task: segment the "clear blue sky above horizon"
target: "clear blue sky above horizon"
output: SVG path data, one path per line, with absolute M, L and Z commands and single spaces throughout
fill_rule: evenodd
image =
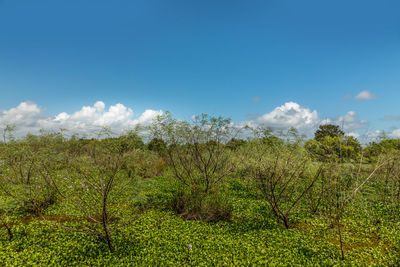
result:
M 400 125 L 398 103 L 400 99 L 400 1 L 235 1 L 186 1 L 182 0 L 98 1 L 22 1 L 1 0 L 0 8 L 0 110 L 7 110 L 28 99 L 43 108 L 46 114 L 56 115 L 62 112 L 72 113 L 86 105 L 93 105 L 98 99 L 109 105 L 121 103 L 139 113 L 147 109 L 168 110 L 182 118 L 190 118 L 192 114 L 207 113 L 229 117 L 236 121 L 246 120 L 251 113 L 261 116 L 290 101 L 318 112 L 320 118 L 336 118 L 354 110 L 362 120 L 367 120 L 369 129 L 397 129 Z M 359 102 L 353 98 L 362 91 L 369 91 L 373 97 Z M 386 116 L 392 116 L 393 120 L 382 120 Z

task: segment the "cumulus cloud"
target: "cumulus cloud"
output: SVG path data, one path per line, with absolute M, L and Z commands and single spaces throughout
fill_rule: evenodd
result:
M 39 123 L 47 118 L 41 113 L 41 109 L 35 103 L 31 102 L 21 102 L 17 107 L 6 110 L 0 111 L 0 127 L 4 127 L 6 125 L 16 125 L 18 130 L 16 131 L 23 134 L 26 129 L 31 129 L 36 132 L 40 129 Z
M 158 115 L 164 114 L 161 110 L 147 110 L 135 118 L 133 110 L 119 103 L 111 106 L 107 109 L 104 102 L 98 101 L 92 106 L 84 106 L 79 110 L 71 114 L 62 112 L 55 116 L 47 116 L 43 114 L 41 109 L 34 103 L 30 102 L 23 102 L 16 107 L 8 110 L 0 111 L 0 125 L 15 124 L 17 128 L 16 136 L 22 136 L 28 133 L 37 133 L 41 128 L 50 131 L 57 131 L 62 128 L 68 129 L 72 133 L 76 133 L 82 135 L 86 135 L 94 132 L 103 126 L 108 126 L 117 134 L 121 133 L 125 130 L 134 128 L 138 124 L 147 125 Z
M 1 120 L 5 122 L 7 122 L 11 124 L 21 124 L 21 123 L 29 125 L 32 122 L 38 119 L 38 117 L 40 114 L 40 109 L 35 103 L 29 102 L 21 102 L 17 107 L 9 109 L 10 110 L 1 111 L 0 116 Z
M 347 134 L 356 137 L 361 136 L 354 131 L 365 128 L 369 123 L 365 120 L 361 120 L 356 112 L 352 111 L 347 112 L 345 115 L 335 118 L 320 119 L 317 111 L 309 109 L 308 107 L 304 107 L 294 102 L 288 102 L 276 108 L 270 112 L 256 118 L 249 118 L 245 123 L 250 126 L 265 125 L 263 126 L 269 127 L 275 130 L 285 130 L 291 127 L 298 129 L 303 134 L 311 138 L 320 124 L 336 124 L 343 128 Z
M 380 97 L 376 95 L 374 95 L 367 90 L 364 91 L 360 92 L 359 94 L 355 96 L 355 100 L 361 101 L 366 100 L 376 99 Z
M 148 109 L 146 111 L 142 113 L 140 117 L 136 120 L 135 119 L 134 124 L 140 123 L 141 124 L 148 124 L 152 122 L 152 120 L 158 116 L 163 114 L 163 113 L 160 109 L 159 111 Z
M 288 102 L 267 113 L 257 117 L 253 116 L 243 123 L 241 124 L 246 124 L 250 126 L 254 126 L 261 125 L 268 127 L 275 130 L 285 130 L 291 127 L 294 127 L 303 133 L 309 135 L 319 123 L 319 119 L 317 111 L 311 111 L 309 108 L 301 106 L 294 102 Z
M 277 107 L 272 111 L 263 115 L 257 119 L 258 123 L 268 125 L 272 127 L 272 128 L 283 129 L 290 127 L 302 128 L 306 127 L 313 126 L 318 122 L 318 115 L 317 111 L 311 111 L 309 108 L 303 107 L 298 104 L 294 102 L 288 102 L 283 105 L 278 107 Z

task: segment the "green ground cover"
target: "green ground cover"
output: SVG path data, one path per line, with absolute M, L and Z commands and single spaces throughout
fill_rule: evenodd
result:
M 80 233 L 69 232 L 52 226 L 52 222 L 61 221 L 63 225 L 74 225 L 73 212 L 65 205 L 56 205 L 47 210 L 44 218 L 26 217 L 13 225 L 14 238 L 10 241 L 4 228 L 0 229 L 0 266 L 40 265 L 169 265 L 173 266 L 182 265 L 205 266 L 216 265 L 369 265 L 396 265 L 400 259 L 399 252 L 400 229 L 398 223 L 383 220 L 379 229 L 367 221 L 350 218 L 343 220 L 343 240 L 347 259 L 341 260 L 337 229 L 329 225 L 324 218 L 313 215 L 308 216 L 301 212 L 296 213 L 293 219 L 293 227 L 288 230 L 282 227 L 269 212 L 265 203 L 238 181 L 232 180 L 229 185 L 229 193 L 232 197 L 234 210 L 232 221 L 212 223 L 192 220 L 186 220 L 166 209 L 154 207 L 147 209 L 135 220 L 113 233 L 116 251 L 110 254 L 106 244 L 95 237 Z M 168 179 L 163 177 L 142 180 L 134 185 L 142 192 L 132 200 L 132 205 L 158 201 L 154 199 L 168 199 Z

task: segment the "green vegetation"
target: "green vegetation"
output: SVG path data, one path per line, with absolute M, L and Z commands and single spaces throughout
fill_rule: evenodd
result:
M 314 139 L 304 142 L 293 129 L 278 137 L 270 129 L 252 129 L 253 135 L 239 139 L 239 129 L 226 119 L 201 115 L 188 122 L 176 120 L 169 113 L 156 119 L 151 127 L 135 130 L 114 138 L 106 127 L 99 134 L 99 139 L 64 138 L 63 133 L 47 133 L 42 131 L 40 135 L 29 135 L 22 139 L 16 139 L 11 135 L 15 127 L 4 126 L 3 140 L 0 144 L 0 266 L 39 265 L 201 265 L 397 265 L 400 260 L 400 148 L 398 140 L 384 140 L 362 147 L 356 139 L 345 136 L 338 126 L 330 125 L 321 126 Z M 141 134 L 145 135 L 147 142 L 142 141 Z
M 344 161 L 355 161 L 359 160 L 359 155 L 361 151 L 361 145 L 356 139 L 351 136 L 345 136 L 344 132 L 336 125 L 326 124 L 328 125 L 320 125 L 318 130 L 315 133 L 315 138 L 307 141 L 305 144 L 305 148 L 310 152 L 312 156 L 315 160 L 328 162 L 329 161 L 341 159 L 339 160 Z

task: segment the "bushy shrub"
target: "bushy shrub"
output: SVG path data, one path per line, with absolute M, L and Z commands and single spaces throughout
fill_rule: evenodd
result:
M 305 142 L 305 147 L 310 154 L 315 160 L 327 162 L 332 161 L 339 159 L 343 161 L 357 161 L 359 158 L 361 150 L 361 145 L 356 139 L 351 136 L 338 136 L 336 137 L 326 136 L 319 139 L 312 139 Z
M 162 139 L 158 138 L 154 138 L 150 140 L 150 141 L 147 145 L 148 150 L 153 151 L 159 154 L 160 156 L 165 157 L 166 155 L 166 148 L 167 148 L 165 143 Z
M 231 202 L 229 198 L 224 191 L 221 191 L 210 193 L 201 192 L 193 190 L 189 190 L 186 188 L 181 188 L 176 191 L 170 204 L 171 208 L 178 214 L 187 219 L 200 220 L 211 222 L 224 221 L 228 221 L 232 218 L 233 207 Z

